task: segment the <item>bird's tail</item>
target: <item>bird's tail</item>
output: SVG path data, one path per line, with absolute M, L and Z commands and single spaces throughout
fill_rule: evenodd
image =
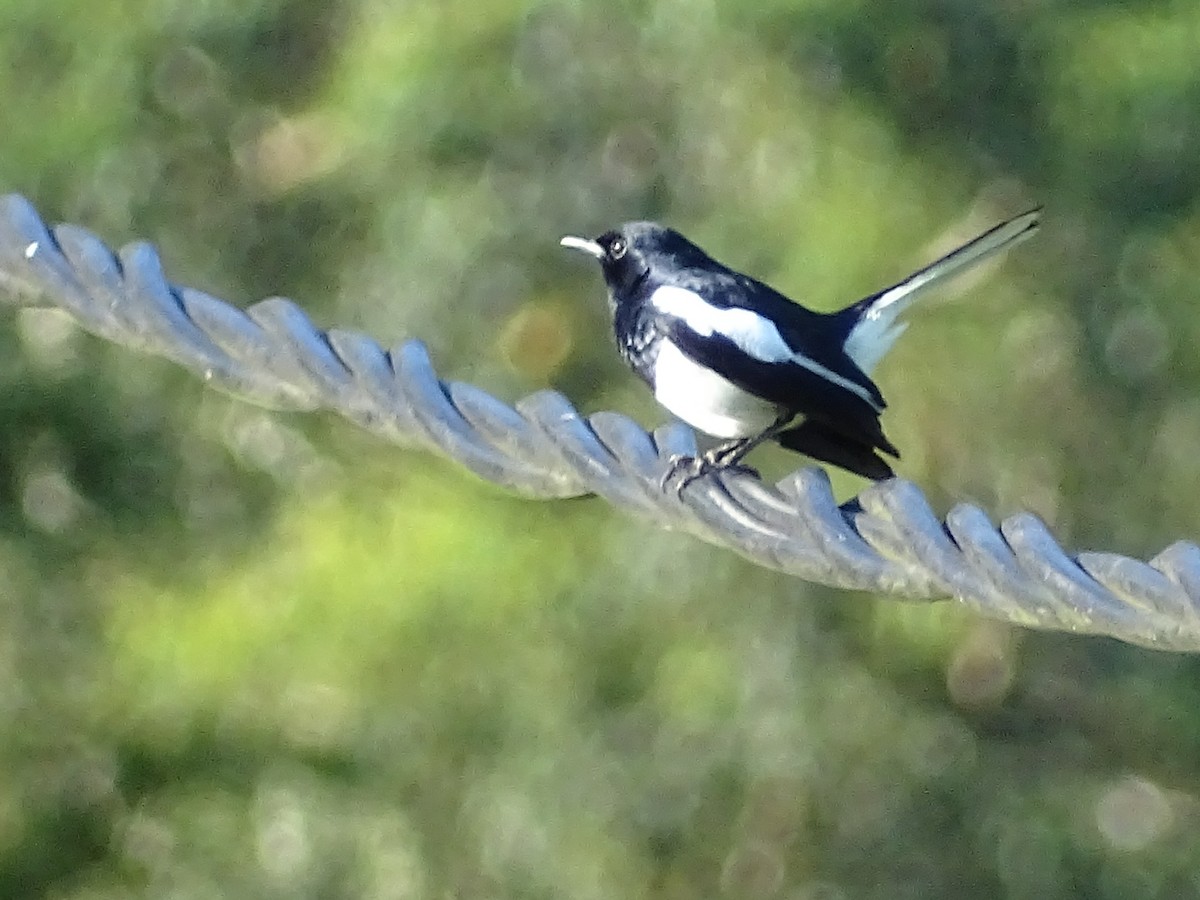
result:
M 845 352 L 865 374 L 869 375 L 908 325 L 897 321 L 899 316 L 928 289 L 940 282 L 963 272 L 1032 235 L 1039 227 L 1041 208 L 1036 208 L 1000 224 L 896 284 L 860 301 L 838 314 L 854 320 L 845 344 Z

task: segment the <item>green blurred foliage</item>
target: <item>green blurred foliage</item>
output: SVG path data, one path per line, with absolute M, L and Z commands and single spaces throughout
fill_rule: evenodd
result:
M 511 498 L 443 462 L 381 444 L 330 418 L 275 415 L 214 394 L 168 365 L 101 344 L 50 311 L 10 314 L 0 346 L 0 896 L 151 897 L 1183 897 L 1200 895 L 1200 670 L 1194 660 L 979 621 L 950 604 L 909 605 L 812 587 L 616 514 L 596 499 L 543 504 Z M 0 10 L 0 188 L 26 194 L 49 219 L 82 222 L 114 244 L 145 237 L 159 246 L 171 278 L 244 303 L 275 293 L 295 297 L 323 324 L 357 328 L 387 343 L 414 335 L 430 343 L 441 372 L 511 400 L 544 386 L 563 390 L 585 411 L 616 407 L 653 426 L 664 416 L 614 358 L 597 273 L 557 248 L 557 237 L 651 216 L 677 225 L 718 256 L 820 309 L 841 307 L 1031 202 L 1047 205 L 1046 229 L 1005 263 L 930 300 L 879 375 L 902 468 L 941 507 L 971 499 L 999 516 L 1031 508 L 1069 545 L 1147 556 L 1198 529 L 1200 341 L 1200 6 L 1181 0 L 961 3 L 944 0 L 737 2 L 169 2 L 8 2 Z M 763 471 L 779 475 L 799 461 L 763 451 Z M 844 496 L 862 483 L 835 475 Z

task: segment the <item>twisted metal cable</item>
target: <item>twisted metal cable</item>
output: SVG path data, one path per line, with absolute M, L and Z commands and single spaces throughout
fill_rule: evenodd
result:
M 585 418 L 558 392 L 539 391 L 511 407 L 472 385 L 439 380 L 423 344 L 412 339 L 387 351 L 365 335 L 338 329 L 322 331 L 289 299 L 270 297 L 242 311 L 202 292 L 168 283 L 152 246 L 135 242 L 114 253 L 85 228 L 66 224 L 49 229 L 23 197 L 0 197 L 0 297 L 18 305 L 54 305 L 66 311 L 86 330 L 121 345 L 167 357 L 222 389 L 261 404 L 295 410 L 328 409 L 396 443 L 423 446 L 449 456 L 481 477 L 527 496 L 550 499 L 592 493 L 663 527 L 687 531 L 709 542 L 732 549 L 756 563 L 822 584 L 925 600 L 952 597 L 983 615 L 1029 627 L 1102 635 L 1157 649 L 1200 652 L 1200 547 L 1180 540 L 1147 563 L 1110 553 L 1066 554 L 1036 516 L 1021 512 L 994 526 L 980 508 L 960 503 L 940 522 L 916 485 L 899 478 L 873 485 L 844 507 L 838 506 L 824 471 L 805 467 L 772 486 L 744 473 L 724 473 L 695 482 L 679 497 L 658 485 L 672 455 L 696 452 L 694 433 L 678 424 L 649 433 L 625 416 L 605 411 Z

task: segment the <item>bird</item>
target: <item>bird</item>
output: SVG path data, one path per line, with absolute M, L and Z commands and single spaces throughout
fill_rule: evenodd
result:
M 752 449 L 769 440 L 798 453 L 875 481 L 895 474 L 883 455 L 899 459 L 899 451 L 883 433 L 880 417 L 887 404 L 870 375 L 907 327 L 899 317 L 928 290 L 1025 240 L 1037 231 L 1042 214 L 1039 206 L 1003 222 L 900 281 L 831 314 L 810 310 L 756 279 L 723 265 L 673 228 L 649 221 L 628 222 L 593 239 L 567 235 L 560 245 L 590 255 L 601 264 L 617 348 L 625 363 L 650 387 L 657 402 L 676 417 L 721 442 L 699 456 L 672 456 L 660 487 L 677 480 L 676 492 L 710 473 L 732 470 L 755 473 L 741 461 Z

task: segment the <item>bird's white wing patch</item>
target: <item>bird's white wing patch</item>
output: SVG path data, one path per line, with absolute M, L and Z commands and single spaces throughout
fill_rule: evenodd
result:
M 660 313 L 677 318 L 698 334 L 707 337 L 717 334 L 723 336 L 753 358 L 765 363 L 790 363 L 801 366 L 860 397 L 878 411 L 879 405 L 867 389 L 800 353 L 795 351 L 784 341 L 774 323 L 749 309 L 741 308 L 722 308 L 711 305 L 695 292 L 675 286 L 664 286 L 656 289 L 650 297 L 650 302 Z
M 650 299 L 651 304 L 662 313 L 682 320 L 694 331 L 704 336 L 719 334 L 730 340 L 746 353 L 763 362 L 781 362 L 791 360 L 794 355 L 772 322 L 748 309 L 716 307 L 708 303 L 698 293 L 676 286 L 663 286 L 655 290 Z

